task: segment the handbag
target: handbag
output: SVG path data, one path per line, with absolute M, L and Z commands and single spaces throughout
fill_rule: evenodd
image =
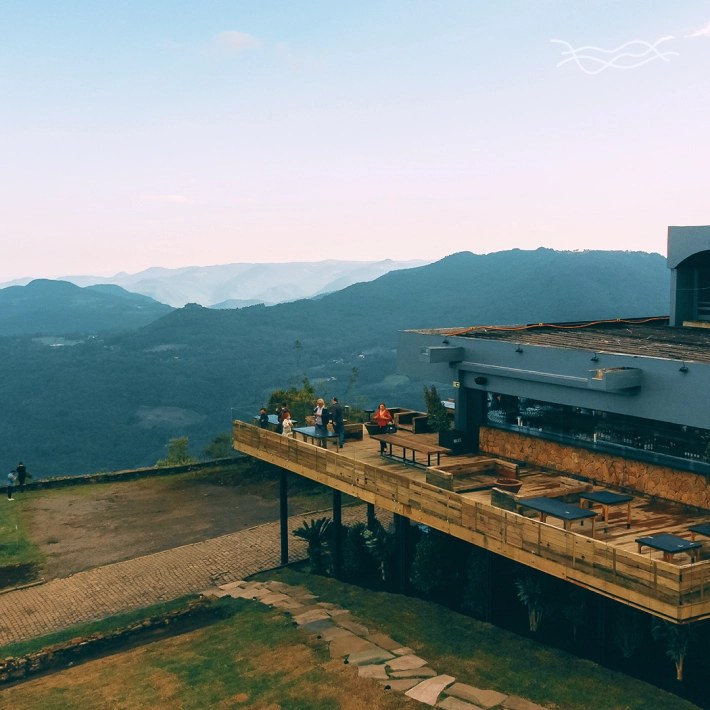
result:
M 386 427 L 386 433 L 388 434 L 392 434 L 396 433 L 397 429 L 397 428 L 396 424 L 392 423 L 388 423 Z

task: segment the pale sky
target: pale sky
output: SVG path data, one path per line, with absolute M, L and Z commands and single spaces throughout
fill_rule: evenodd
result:
M 434 259 L 462 249 L 482 253 L 510 248 L 621 249 L 664 252 L 667 225 L 710 224 L 710 1 L 695 1 L 427 0 L 335 2 L 276 0 L 246 2 L 125 0 L 118 2 L 5 0 L 0 7 L 0 281 L 21 277 L 133 272 L 152 266 L 173 267 L 251 261 L 306 261 L 326 259 Z M 550 40 L 561 40 L 591 59 L 563 62 L 570 47 Z

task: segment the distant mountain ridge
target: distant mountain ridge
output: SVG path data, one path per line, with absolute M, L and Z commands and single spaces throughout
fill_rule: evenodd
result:
M 139 294 L 131 293 L 115 285 L 100 285 L 81 288 L 69 282 L 39 279 L 22 286 L 13 286 L 0 290 L 0 336 L 27 334 L 38 335 L 93 334 L 105 331 L 135 330 L 172 311 L 171 307 Z
M 330 260 L 314 262 L 258 263 L 239 263 L 202 267 L 186 267 L 174 269 L 153 267 L 135 274 L 119 273 L 111 277 L 86 276 L 82 275 L 67 276 L 60 279 L 83 287 L 100 284 L 115 284 L 128 291 L 144 295 L 174 307 L 181 307 L 188 303 L 197 303 L 206 307 L 227 308 L 243 307 L 243 302 L 272 304 L 307 298 L 338 290 L 359 282 L 371 281 L 393 270 L 412 268 L 428 263 L 420 260 L 397 261 L 389 260 L 378 261 L 352 261 Z M 25 285 L 29 279 L 20 279 L 0 286 Z

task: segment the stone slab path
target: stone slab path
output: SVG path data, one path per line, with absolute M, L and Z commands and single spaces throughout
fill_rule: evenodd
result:
M 257 572 L 275 568 L 280 564 L 280 546 L 279 523 L 273 522 L 216 538 L 89 570 L 33 587 L 0 594 L 0 646 L 10 643 L 47 634 L 82 623 L 93 621 L 201 591 L 207 587 L 237 581 Z M 306 542 L 289 534 L 289 556 L 291 562 L 306 558 Z M 366 506 L 343 507 L 342 520 L 346 525 L 365 520 Z M 330 510 L 290 517 L 289 522 L 290 533 L 301 526 L 304 520 L 330 515 Z M 386 527 L 392 516 L 378 509 L 378 517 Z
M 385 690 L 399 692 L 426 705 L 447 710 L 488 710 L 495 708 L 510 710 L 546 710 L 542 707 L 518 696 L 509 696 L 491 689 L 481 689 L 456 681 L 455 677 L 437 672 L 429 666 L 426 660 L 413 654 L 412 649 L 354 619 L 349 612 L 332 603 L 321 602 L 304 587 L 294 587 L 278 581 L 260 582 L 238 581 L 203 590 L 204 595 L 225 596 L 254 600 L 283 610 L 305 631 L 328 643 L 331 658 L 344 658 L 344 663 L 356 668 L 360 677 L 381 684 Z

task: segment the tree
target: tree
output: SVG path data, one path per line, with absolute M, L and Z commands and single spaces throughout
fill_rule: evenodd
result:
M 167 467 L 184 465 L 197 462 L 197 460 L 190 455 L 188 450 L 189 444 L 188 437 L 170 439 L 167 448 L 167 455 L 165 459 L 159 460 L 156 464 L 157 467 Z
M 387 570 L 395 553 L 396 542 L 394 536 L 388 533 L 376 518 L 371 527 L 363 531 L 363 537 L 367 547 L 376 563 L 377 567 L 379 568 L 382 581 L 387 581 L 388 577 Z
M 541 581 L 530 574 L 517 579 L 515 583 L 517 590 L 517 594 L 518 598 L 521 602 L 527 608 L 529 620 L 529 627 L 531 632 L 537 631 L 544 612 L 543 589 Z
M 205 447 L 204 452 L 207 458 L 212 459 L 217 459 L 228 458 L 233 451 L 233 440 L 232 435 L 226 432 L 221 432 Z
M 266 407 L 268 413 L 273 413 L 284 403 L 291 413 L 293 419 L 297 421 L 299 425 L 304 425 L 306 416 L 311 416 L 316 398 L 316 391 L 307 378 L 304 378 L 301 388 L 292 387 L 287 390 L 276 389 L 272 392 Z
M 573 639 L 576 643 L 578 630 L 584 623 L 586 618 L 587 608 L 587 597 L 583 589 L 576 588 L 571 591 L 567 600 L 563 605 L 561 610 L 564 617 L 570 624 L 572 628 Z
M 445 432 L 450 430 L 451 426 L 451 422 L 447 410 L 444 406 L 434 384 L 430 388 L 424 385 L 424 396 L 427 412 L 427 423 L 429 428 L 435 432 Z
M 359 378 L 359 370 L 357 366 L 353 366 L 350 373 L 347 387 L 344 394 L 347 394 L 350 390 L 354 388 Z
M 297 369 L 300 370 L 300 366 L 301 358 L 304 347 L 301 342 L 302 341 L 296 339 L 293 346 L 296 354 Z
M 654 640 L 664 642 L 666 646 L 666 656 L 670 658 L 674 663 L 676 667 L 676 676 L 678 681 L 683 681 L 683 672 L 684 662 L 692 636 L 691 628 L 685 625 L 676 624 L 663 620 L 658 619 L 654 617 L 652 624 L 652 633 Z
M 438 536 L 430 529 L 429 532 L 423 535 L 417 544 L 411 570 L 411 581 L 414 588 L 423 593 L 425 597 L 431 598 L 437 589 L 441 586 L 444 575 L 442 567 L 442 552 Z
M 330 542 L 332 522 L 329 518 L 324 517 L 317 520 L 311 519 L 310 524 L 305 520 L 302 526 L 293 532 L 293 536 L 300 537 L 308 542 L 307 552 L 311 568 L 311 572 L 317 574 L 325 574 L 327 570 L 328 555 L 327 546 Z
M 467 568 L 467 579 L 464 591 L 462 606 L 476 615 L 481 617 L 485 616 L 488 610 L 489 600 L 489 593 L 487 579 L 489 572 L 489 561 L 486 556 L 486 553 L 478 548 L 474 548 L 469 556 Z
M 375 572 L 375 562 L 366 542 L 364 534 L 367 529 L 366 524 L 359 522 L 347 528 L 343 550 L 343 571 L 347 579 L 356 583 L 361 583 L 373 577 Z

